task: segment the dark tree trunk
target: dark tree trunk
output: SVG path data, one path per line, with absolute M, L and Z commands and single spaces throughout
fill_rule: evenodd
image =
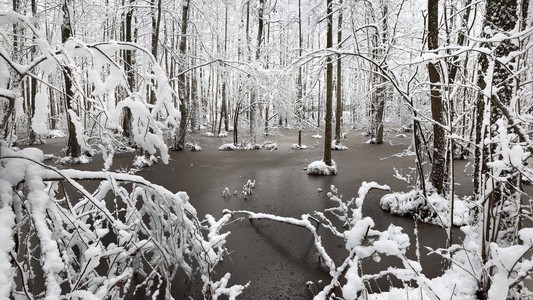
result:
M 124 50 L 124 69 L 126 76 L 129 88 L 133 90 L 135 83 L 135 79 L 133 69 L 133 55 L 132 50 Z M 133 9 L 131 6 L 135 0 L 130 0 L 130 6 L 126 13 L 124 27 L 124 37 L 126 42 L 132 42 L 133 40 L 132 34 L 133 14 Z M 130 108 L 126 107 L 123 110 L 123 118 L 122 122 L 123 136 L 127 138 L 131 138 L 132 130 L 132 116 Z
M 77 139 L 76 129 L 74 124 L 71 119 L 70 111 L 73 111 L 74 92 L 72 89 L 72 73 L 70 67 L 67 66 L 63 67 L 63 71 L 65 94 L 66 111 L 68 131 L 68 136 L 66 156 L 70 156 L 73 158 L 77 158 L 81 156 L 81 147 Z M 72 35 L 72 30 L 70 21 L 72 17 L 69 12 L 69 7 L 71 4 L 71 0 L 64 0 L 62 4 L 63 20 L 61 27 L 61 35 L 62 43 L 65 43 Z
M 484 140 L 495 136 L 498 129 L 495 123 L 499 120 L 507 118 L 506 126 L 515 123 L 510 117 L 508 108 L 514 95 L 513 82 L 509 79 L 514 77 L 515 67 L 515 62 L 504 64 L 498 59 L 508 56 L 511 52 L 519 51 L 517 40 L 505 40 L 496 44 L 484 43 L 481 46 L 492 50 L 492 58 L 482 53 L 479 58 L 480 70 L 478 74 L 478 85 L 480 90 L 484 90 L 491 85 L 493 93 L 488 99 L 485 94 L 479 93 L 477 108 L 478 106 L 476 130 L 475 171 L 475 183 L 476 195 L 485 197 L 484 206 L 485 215 L 481 251 L 481 257 L 483 264 L 490 259 L 490 244 L 494 242 L 499 243 L 503 240 L 513 243 L 516 237 L 517 211 L 507 209 L 497 214 L 492 214 L 496 207 L 507 207 L 506 201 L 510 200 L 514 203 L 518 184 L 516 175 L 510 171 L 503 170 L 497 177 L 506 178 L 506 182 L 493 180 L 492 169 L 488 167 L 488 163 L 502 158 L 494 145 L 485 145 Z M 514 30 L 519 19 L 517 0 L 500 1 L 488 0 L 486 4 L 486 10 L 483 28 L 490 28 L 491 34 L 484 30 L 483 37 L 489 39 L 495 34 L 508 33 Z M 491 282 L 490 273 L 483 277 L 478 295 L 480 299 L 487 299 Z M 489 121 L 486 112 L 488 104 L 491 104 Z M 483 193 L 490 187 L 491 194 Z M 492 72 L 492 77 L 486 76 Z M 507 236 L 500 235 L 505 232 Z
M 151 12 L 152 31 L 151 42 L 151 53 L 157 61 L 158 53 L 159 38 L 160 32 L 160 27 L 162 8 L 162 0 L 151 0 L 152 11 Z M 156 97 L 154 91 L 151 89 L 149 93 L 149 97 L 148 102 L 152 105 L 155 101 Z M 152 80 L 152 82 L 155 86 L 155 80 Z
M 341 57 L 339 54 L 337 58 L 336 87 L 336 112 L 335 135 L 335 139 L 336 143 L 340 143 L 341 135 L 341 125 L 343 112 L 342 93 L 342 76 L 341 61 Z M 338 24 L 337 35 L 337 42 L 339 48 L 342 41 L 342 29 L 343 15 L 342 10 L 339 10 Z M 339 4 L 342 8 L 342 0 L 340 0 Z
M 430 82 L 430 93 L 432 117 L 435 122 L 433 126 L 433 162 L 430 175 L 430 181 L 437 192 L 442 195 L 444 188 L 444 183 L 446 160 L 446 147 L 445 132 L 443 126 L 445 121 L 444 116 L 444 108 L 440 89 L 439 85 L 440 81 L 440 75 L 436 65 L 433 63 L 428 63 L 428 70 Z M 438 49 L 438 32 L 439 4 L 438 0 L 428 0 L 428 50 L 432 51 Z
M 332 166 L 331 148 L 332 136 L 332 121 L 333 83 L 333 62 L 331 56 L 328 56 L 326 60 L 326 104 L 325 127 L 324 150 L 324 161 L 327 166 Z M 332 10 L 332 0 L 327 0 L 327 41 L 326 48 L 331 48 L 333 45 L 333 30 L 332 25 L 333 21 Z
M 186 74 L 182 72 L 178 77 L 178 88 L 180 104 L 179 105 L 181 117 L 180 120 L 180 125 L 176 143 L 174 146 L 174 150 L 183 150 L 185 147 L 185 141 L 187 129 L 188 116 L 187 105 L 187 101 L 188 97 L 187 92 L 187 86 L 186 88 L 187 81 Z M 182 59 L 181 65 L 183 70 L 185 63 L 185 58 L 187 46 L 187 31 L 189 10 L 190 0 L 184 0 L 182 7 L 182 17 L 181 32 L 179 48 L 179 52 Z

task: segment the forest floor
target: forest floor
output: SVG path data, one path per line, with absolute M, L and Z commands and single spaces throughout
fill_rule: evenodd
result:
M 305 170 L 306 166 L 313 161 L 322 159 L 323 139 L 312 139 L 317 130 L 303 130 L 301 142 L 310 148 L 303 150 L 291 150 L 291 145 L 297 142 L 297 130 L 280 129 L 256 141 L 260 144 L 267 140 L 277 143 L 278 150 L 257 150 L 219 151 L 217 147 L 232 141 L 231 132 L 227 138 L 205 137 L 199 132 L 188 138 L 202 147 L 202 152 L 170 152 L 171 158 L 169 165 L 158 163 L 137 173 L 153 183 L 161 185 L 173 192 L 186 191 L 200 218 L 209 213 L 216 218 L 221 218 L 223 209 L 252 211 L 299 218 L 303 214 L 323 211 L 334 204 L 326 195 L 330 190 L 331 185 L 335 185 L 346 200 L 356 197 L 358 189 L 363 181 L 373 181 L 391 186 L 391 192 L 410 191 L 409 184 L 394 177 L 395 169 L 404 176 L 412 174 L 415 159 L 411 152 L 411 135 L 394 129 L 387 130 L 385 143 L 381 145 L 367 144 L 362 130 L 350 130 L 343 143 L 350 150 L 333 152 L 333 160 L 338 164 L 338 174 L 334 176 L 308 176 Z M 250 222 L 245 218 L 231 223 L 225 227 L 230 233 L 226 245 L 229 251 L 224 260 L 216 269 L 216 276 L 223 276 L 227 271 L 232 274 L 230 284 L 250 284 L 239 299 L 310 299 L 312 294 L 306 286 L 307 281 L 322 282 L 320 286 L 329 283 L 329 275 L 320 265 L 311 235 L 303 228 L 265 220 Z M 386 229 L 391 223 L 402 227 L 411 239 L 411 246 L 408 252 L 408 258 L 416 259 L 415 238 L 415 223 L 412 218 L 393 216 L 379 208 L 379 200 L 386 192 L 374 190 L 369 193 L 364 204 L 363 214 L 373 218 L 379 231 Z M 441 259 L 435 255 L 427 255 L 426 246 L 436 248 L 445 246 L 446 232 L 442 227 L 418 223 L 421 260 L 425 275 L 431 278 L 441 274 Z M 456 161 L 456 194 L 460 196 L 470 195 L 472 188 L 471 178 L 472 168 L 469 160 Z M 324 229 L 319 229 L 323 243 L 331 257 L 339 264 L 348 255 L 342 240 L 335 238 Z M 399 262 L 385 257 L 378 263 L 365 261 L 362 271 L 379 272 Z M 112 170 L 125 170 L 130 169 L 134 154 L 124 153 L 115 156 Z M 58 154 L 65 144 L 63 139 L 54 139 L 39 147 L 46 153 Z M 386 291 L 394 281 L 386 278 L 382 281 L 371 283 L 372 292 Z M 100 170 L 103 164 L 100 158 L 95 157 L 90 164 L 71 166 L 85 170 Z M 197 298 L 197 286 L 193 283 L 189 288 L 176 291 L 178 299 L 191 293 L 193 298 Z M 249 179 L 256 181 L 253 193 L 245 199 L 242 193 L 243 187 Z M 222 196 L 226 187 L 231 192 L 231 196 Z

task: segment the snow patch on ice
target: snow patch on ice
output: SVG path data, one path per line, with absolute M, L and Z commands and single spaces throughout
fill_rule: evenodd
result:
M 291 149 L 294 150 L 303 150 L 308 148 L 309 147 L 303 144 L 301 145 L 296 144 L 292 144 Z
M 432 193 L 425 199 L 419 190 L 412 190 L 407 193 L 393 193 L 383 196 L 380 201 L 380 205 L 383 210 L 388 211 L 392 214 L 401 216 L 406 215 L 415 215 L 423 222 L 441 226 L 448 227 L 450 222 L 450 200 L 443 197 L 436 193 Z M 459 199 L 457 196 L 454 200 L 454 207 L 453 222 L 455 226 L 461 226 L 468 225 L 471 218 L 471 213 L 475 204 L 467 199 Z
M 329 166 L 322 160 L 318 161 L 315 161 L 309 164 L 306 169 L 307 170 L 307 174 L 312 175 L 324 175 L 326 176 L 333 175 L 337 174 L 337 167 L 336 163 L 332 160 L 332 166 Z
M 333 150 L 340 151 L 344 151 L 349 150 L 349 148 L 341 143 L 334 140 L 331 144 L 331 149 Z

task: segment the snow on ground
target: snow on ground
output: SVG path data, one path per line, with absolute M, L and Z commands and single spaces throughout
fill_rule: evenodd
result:
M 307 170 L 307 174 L 312 175 L 324 175 L 326 176 L 333 175 L 337 174 L 337 167 L 334 161 L 332 159 L 332 166 L 330 166 L 326 165 L 324 161 L 320 160 L 321 161 L 315 161 L 308 165 L 306 169 Z
M 310 136 L 315 139 L 320 139 L 323 137 L 319 134 L 315 134 L 315 135 Z

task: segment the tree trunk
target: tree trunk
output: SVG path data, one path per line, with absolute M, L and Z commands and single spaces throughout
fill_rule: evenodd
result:
M 133 71 L 133 66 L 134 62 L 132 50 L 124 50 L 124 72 L 125 72 L 129 88 L 133 90 L 135 83 L 135 75 Z M 131 6 L 135 0 L 130 0 L 130 6 L 127 10 L 125 18 L 124 29 L 124 38 L 126 42 L 132 42 L 133 40 L 132 34 L 133 16 L 133 9 Z M 122 122 L 123 136 L 130 139 L 132 134 L 132 115 L 131 111 L 129 107 L 124 107 L 123 112 L 123 118 Z
M 376 97 L 375 118 L 374 116 L 375 124 L 375 144 L 383 144 L 383 135 L 384 127 L 383 122 L 387 92 L 386 79 L 380 74 L 378 74 L 377 86 L 375 88 Z M 388 42 L 388 23 L 387 19 L 389 14 L 388 9 L 388 5 L 387 0 L 381 0 L 381 11 L 382 25 L 381 40 L 378 46 L 378 53 L 377 57 L 379 60 L 383 60 L 385 55 L 385 48 Z M 387 70 L 386 65 L 382 69 Z
M 333 85 L 333 62 L 331 56 L 328 56 L 326 60 L 326 104 L 325 127 L 324 150 L 324 161 L 327 166 L 332 166 L 331 148 L 332 136 L 332 119 Z M 332 25 L 333 21 L 332 10 L 332 0 L 327 0 L 327 39 L 326 48 L 331 48 L 333 45 L 333 30 Z
M 342 78 L 341 59 L 341 55 L 338 55 L 337 59 L 336 86 L 336 112 L 335 135 L 335 139 L 336 143 L 340 143 L 341 135 L 341 125 L 343 112 L 342 93 Z M 342 38 L 342 23 L 343 17 L 342 8 L 339 11 L 337 35 L 337 43 L 339 48 L 341 46 Z M 342 0 L 340 0 L 339 5 L 342 7 Z
M 151 42 L 151 53 L 157 61 L 158 53 L 159 37 L 160 31 L 160 27 L 162 8 L 162 0 L 151 0 L 151 7 L 152 5 L 151 14 L 152 29 Z M 155 103 L 156 98 L 154 90 L 150 88 L 148 102 L 151 104 Z M 155 80 L 152 80 L 152 82 L 155 86 Z
M 187 83 L 187 79 L 185 73 L 181 72 L 178 76 L 178 88 L 180 104 L 179 105 L 181 117 L 180 120 L 179 132 L 177 138 L 174 148 L 176 150 L 183 150 L 185 147 L 185 140 L 187 129 L 187 121 L 188 116 L 187 105 L 187 100 L 188 98 L 186 85 Z M 181 70 L 185 69 L 185 58 L 187 46 L 187 31 L 189 8 L 190 0 L 184 0 L 182 7 L 182 15 L 181 34 L 180 39 L 179 50 L 180 56 L 182 60 L 180 64 L 181 66 Z
M 70 111 L 73 111 L 72 101 L 74 100 L 74 92 L 72 89 L 72 73 L 70 67 L 64 65 L 63 72 L 65 93 L 66 111 L 68 131 L 68 136 L 66 156 L 70 156 L 73 158 L 77 158 L 81 156 L 81 147 L 78 142 L 75 126 L 71 119 Z M 63 45 L 72 35 L 70 10 L 71 0 L 64 0 L 62 4 L 63 20 L 61 27 L 61 37 Z
M 298 132 L 298 146 L 301 147 L 301 143 L 303 115 L 304 106 L 303 105 L 303 94 L 302 71 L 302 66 L 299 66 L 298 70 L 297 85 L 297 98 L 296 113 Z M 298 23 L 299 45 L 299 56 L 302 57 L 303 47 L 302 24 L 301 13 L 301 0 L 298 0 Z
M 440 81 L 440 75 L 436 65 L 430 62 L 427 66 L 430 80 L 430 93 L 432 117 L 434 121 L 433 128 L 434 137 L 433 138 L 433 162 L 430 175 L 430 181 L 437 192 L 442 195 L 444 189 L 444 183 L 446 160 L 446 149 L 445 132 L 443 126 L 445 121 L 444 116 L 444 108 L 440 89 L 439 85 Z M 430 51 L 438 49 L 438 32 L 439 4 L 438 0 L 428 0 L 428 50 Z
M 507 202 L 521 201 L 516 189 L 517 183 L 517 175 L 511 171 L 503 170 L 498 174 L 493 174 L 493 169 L 487 166 L 490 161 L 502 159 L 495 145 L 484 145 L 485 138 L 493 138 L 497 133 L 496 122 L 502 118 L 506 121 L 504 125 L 511 130 L 513 122 L 510 118 L 509 107 L 514 94 L 513 83 L 509 78 L 514 78 L 515 62 L 504 64 L 498 59 L 506 57 L 511 53 L 519 50 L 517 40 L 505 40 L 495 44 L 489 43 L 483 43 L 481 47 L 492 49 L 492 58 L 482 53 L 479 58 L 480 70 L 478 74 L 478 85 L 481 91 L 491 86 L 491 94 L 488 99 L 485 94 L 479 93 L 476 132 L 475 169 L 475 181 L 476 195 L 483 198 L 485 217 L 483 221 L 483 232 L 481 251 L 482 263 L 487 262 L 490 258 L 490 244 L 494 242 L 501 244 L 514 243 L 517 229 L 516 227 L 518 212 L 511 209 L 507 209 L 497 214 L 491 214 L 497 207 L 508 207 Z M 498 34 L 507 34 L 515 30 L 519 17 L 517 0 L 500 1 L 488 0 L 483 25 L 484 30 L 483 37 L 489 39 Z M 480 299 L 487 299 L 491 282 L 490 273 L 483 277 L 478 295 Z M 493 180 L 494 176 L 507 179 L 504 181 Z M 492 76 L 486 76 L 492 73 Z

